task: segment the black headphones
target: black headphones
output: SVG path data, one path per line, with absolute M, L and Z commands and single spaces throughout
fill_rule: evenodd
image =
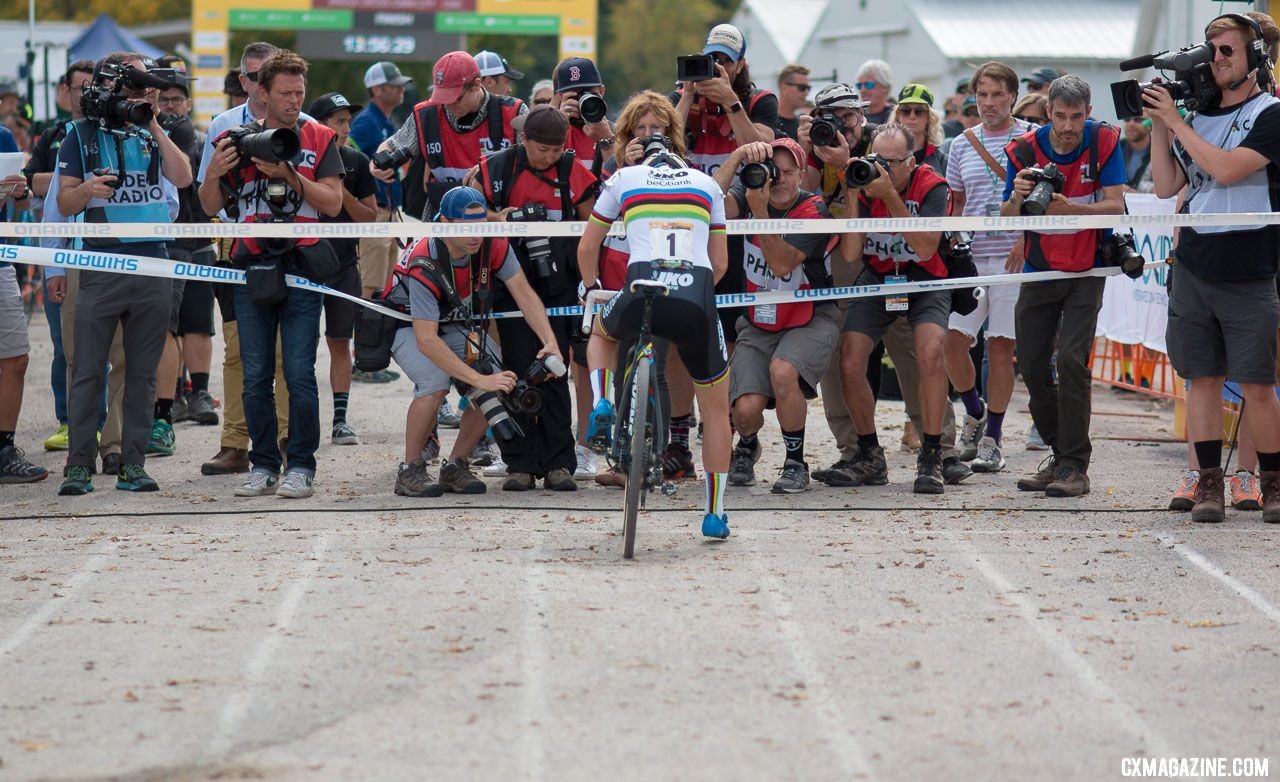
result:
M 1267 49 L 1262 28 L 1259 22 L 1246 15 L 1237 13 L 1229 13 L 1218 16 L 1206 26 L 1206 38 L 1209 26 L 1220 19 L 1229 19 L 1252 29 L 1255 37 L 1246 47 L 1246 59 L 1248 71 L 1252 71 L 1262 66 L 1266 60 Z

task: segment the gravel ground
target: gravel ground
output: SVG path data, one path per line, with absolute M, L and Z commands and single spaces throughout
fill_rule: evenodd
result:
M 132 497 L 103 482 L 89 498 L 57 498 L 56 482 L 4 487 L 0 526 L 0 779 L 226 780 L 615 779 L 1104 779 L 1120 777 L 1124 757 L 1271 757 L 1280 742 L 1274 719 L 1280 679 L 1280 530 L 1232 510 L 1225 525 L 1203 528 L 1164 508 L 1186 449 L 1167 440 L 1173 415 L 1169 406 L 1095 386 L 1093 494 L 1059 501 L 1019 493 L 1012 483 L 1044 455 L 1022 450 L 1029 418 L 1020 388 L 1006 426 L 1009 468 L 926 499 L 909 493 L 915 457 L 897 450 L 902 404 L 880 406 L 881 437 L 890 445 L 890 486 L 779 497 L 767 492 L 783 452 L 776 422 L 768 423 L 760 486 L 727 493 L 734 535 L 722 543 L 700 539 L 702 486 L 685 483 L 674 498 L 655 496 L 641 518 L 635 561 L 621 560 L 621 493 L 585 483 L 577 494 L 491 492 L 475 498 L 407 500 L 391 493 L 410 385 L 404 381 L 355 387 L 351 418 L 365 443 L 357 447 L 321 446 L 316 496 L 307 500 L 234 498 L 235 477 L 202 478 L 198 465 L 217 450 L 218 428 L 178 425 L 179 454 L 147 464 L 163 491 Z M 38 449 L 52 422 L 46 329 L 38 319 L 19 442 L 35 460 L 57 472 L 62 457 Z M 808 449 L 811 465 L 835 458 L 818 402 L 813 403 Z M 327 359 L 321 359 L 322 409 L 328 410 Z

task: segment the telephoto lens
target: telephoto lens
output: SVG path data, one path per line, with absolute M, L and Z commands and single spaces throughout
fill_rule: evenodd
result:
M 413 150 L 408 148 L 395 150 L 389 149 L 378 152 L 370 159 L 375 167 L 384 170 L 392 170 L 397 169 L 409 162 L 413 154 Z
M 496 438 L 500 441 L 506 442 L 523 436 L 523 432 L 511 417 L 506 406 L 496 392 L 485 391 L 475 388 L 470 388 L 466 394 L 467 398 L 483 413 Z
M 777 178 L 777 167 L 770 161 L 763 162 L 753 162 L 743 165 L 739 173 L 739 178 L 744 187 L 748 189 L 761 189 L 768 183 Z
M 593 93 L 584 93 L 579 99 L 579 112 L 583 120 L 588 123 L 596 123 L 602 121 L 608 113 L 608 107 L 606 101 L 598 95 Z
M 255 158 L 271 163 L 289 162 L 299 155 L 301 148 L 300 139 L 296 131 L 291 128 L 279 128 L 256 131 L 246 128 L 237 128 L 228 134 L 242 159 Z

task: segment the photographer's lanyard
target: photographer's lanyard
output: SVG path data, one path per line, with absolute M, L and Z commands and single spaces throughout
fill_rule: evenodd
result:
M 1003 184 L 989 166 L 984 165 L 983 170 L 991 180 L 993 192 L 1002 195 Z M 986 146 L 985 132 L 980 122 L 978 131 L 980 140 L 985 150 Z M 1009 134 L 1012 138 L 1012 127 Z

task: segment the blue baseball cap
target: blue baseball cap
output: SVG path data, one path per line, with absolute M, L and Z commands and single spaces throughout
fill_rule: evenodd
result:
M 487 216 L 488 206 L 483 196 L 477 189 L 467 186 L 458 186 L 448 191 L 441 200 L 439 211 L 435 215 L 434 220 L 439 221 L 442 217 L 453 220 L 466 219 L 482 219 Z M 467 216 L 466 211 L 475 206 L 479 206 L 485 209 L 485 216 Z

